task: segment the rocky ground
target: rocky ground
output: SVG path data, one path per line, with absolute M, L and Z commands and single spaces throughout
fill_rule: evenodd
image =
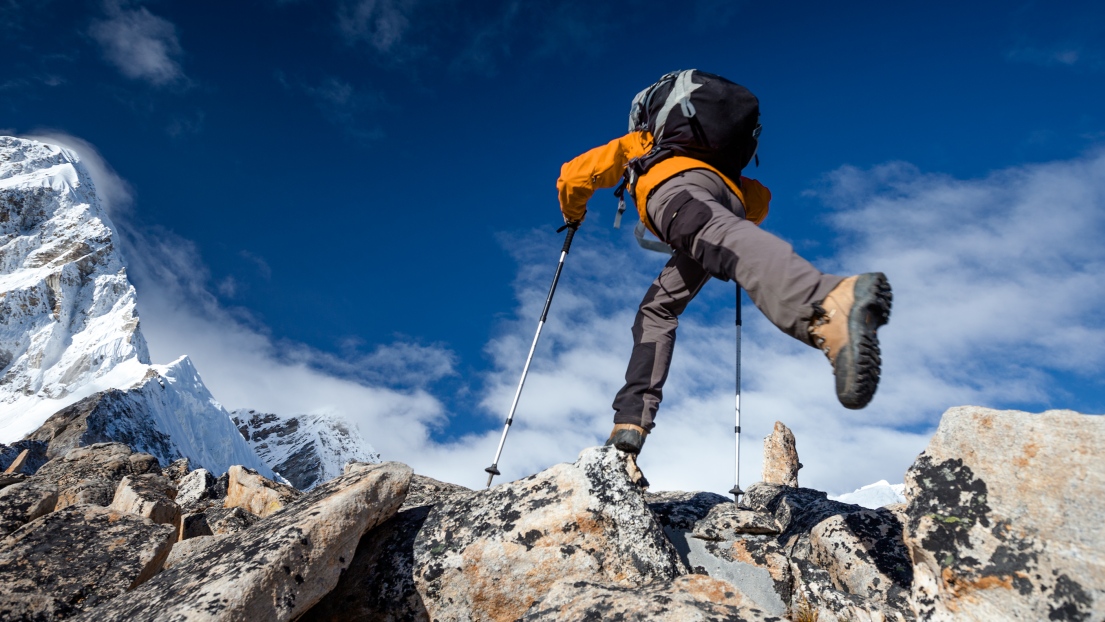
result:
M 1105 418 L 1062 411 L 1033 414 L 966 407 L 947 411 L 934 438 L 906 475 L 906 503 L 873 510 L 829 500 L 823 492 L 797 487 L 798 458 L 793 437 L 780 423 L 769 442 L 765 481 L 751 485 L 739 507 L 728 497 L 702 492 L 644 492 L 630 481 L 625 455 L 611 448 L 587 448 L 572 464 L 561 464 L 522 480 L 476 491 L 418 476 L 400 463 L 350 464 L 342 475 L 303 493 L 238 466 L 219 476 L 179 461 L 166 465 L 119 442 L 77 446 L 48 459 L 32 445 L 0 448 L 0 496 L 0 620 L 421 620 L 450 621 L 623 620 L 700 621 L 1067 620 L 1099 622 L 1105 613 L 1105 465 L 1096 454 L 1105 444 Z

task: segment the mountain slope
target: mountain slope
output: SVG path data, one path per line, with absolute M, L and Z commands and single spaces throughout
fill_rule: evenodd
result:
M 74 152 L 40 142 L 0 136 L 0 443 L 10 443 L 32 433 L 57 412 L 98 394 L 101 413 L 97 440 L 144 439 L 151 441 L 142 445 L 164 462 L 182 456 L 218 474 L 233 464 L 243 464 L 271 477 L 272 472 L 239 435 L 227 412 L 211 395 L 187 356 L 165 366 L 151 365 L 147 346 L 139 328 L 135 293 L 114 240 L 113 228 L 88 172 Z
M 262 459 L 297 488 L 307 490 L 320 483 L 341 475 L 346 463 L 353 461 L 375 463 L 380 462 L 380 455 L 360 436 L 355 427 L 342 420 L 324 415 L 307 415 L 285 416 L 242 409 L 232 412 L 234 422 L 243 436 Z

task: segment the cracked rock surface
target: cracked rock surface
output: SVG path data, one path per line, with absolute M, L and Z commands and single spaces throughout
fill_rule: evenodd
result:
M 1050 411 L 1040 414 L 967 407 L 948 410 L 927 449 L 906 474 L 907 524 L 906 538 L 917 578 L 910 602 L 921 620 L 983 620 L 1004 619 L 1097 621 L 1105 618 L 1105 463 L 1099 454 L 1105 445 L 1105 418 L 1066 411 Z

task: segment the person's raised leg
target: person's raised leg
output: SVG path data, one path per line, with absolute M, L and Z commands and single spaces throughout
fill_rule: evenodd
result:
M 739 283 L 762 312 L 776 326 L 793 337 L 822 350 L 833 366 L 839 400 L 847 408 L 861 408 L 869 402 L 877 387 L 881 363 L 876 330 L 888 321 L 891 299 L 890 286 L 882 272 L 846 278 L 824 274 L 794 252 L 791 245 L 746 220 L 738 199 L 713 172 L 695 170 L 684 173 L 661 185 L 649 202 L 649 214 L 665 242 L 693 257 L 711 276 Z

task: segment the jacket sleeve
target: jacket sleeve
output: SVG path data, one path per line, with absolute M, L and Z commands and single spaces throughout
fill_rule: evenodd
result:
M 612 188 L 619 183 L 628 162 L 632 159 L 644 155 L 651 147 L 651 136 L 646 132 L 632 132 L 601 146 L 590 150 L 563 165 L 557 184 L 561 211 L 567 221 L 582 221 L 585 216 L 587 203 L 597 188 Z
M 741 187 L 744 197 L 746 218 L 759 226 L 767 216 L 769 211 L 769 205 L 771 198 L 771 191 L 757 180 L 741 176 Z

